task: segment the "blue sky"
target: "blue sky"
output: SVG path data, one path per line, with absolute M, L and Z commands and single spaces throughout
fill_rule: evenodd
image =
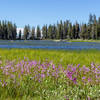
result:
M 74 23 L 76 20 L 80 23 L 83 22 L 87 22 L 89 17 L 88 17 L 90 13 L 95 14 L 96 14 L 97 17 L 100 16 L 100 0 L 0 0 L 0 20 L 9 20 L 16 23 L 19 28 L 23 28 L 24 26 L 25 25 L 30 24 L 31 26 L 35 26 L 39 25 L 41 26 L 45 24 L 53 24 L 62 19 L 63 21 L 67 19 Z

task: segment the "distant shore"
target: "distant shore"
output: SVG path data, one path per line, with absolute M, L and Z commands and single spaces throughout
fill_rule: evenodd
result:
M 52 40 L 51 38 L 51 41 L 60 42 L 60 41 L 69 42 L 100 42 L 100 40 L 91 40 L 93 39 L 88 40 L 76 39 L 71 39 L 73 40 L 69 39 L 71 40 L 66 39 L 62 40 Z
M 62 40 L 63 42 L 100 42 L 100 40 L 93 40 L 93 39 L 90 39 L 90 40 L 83 40 L 83 39 L 41 39 L 40 41 L 42 41 L 42 40 L 47 40 L 47 41 L 61 42 Z M 21 41 L 19 39 L 16 39 L 16 40 L 3 40 L 3 39 L 0 39 L 0 41 L 11 41 L 12 42 L 17 40 L 17 41 Z M 20 39 L 24 41 L 31 41 L 27 39 L 27 40 Z M 38 41 L 38 40 L 35 40 Z M 31 40 L 32 41 L 32 40 Z

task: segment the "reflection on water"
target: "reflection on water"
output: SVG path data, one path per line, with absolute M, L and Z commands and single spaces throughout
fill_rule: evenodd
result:
M 43 49 L 67 49 L 65 50 L 69 49 L 73 49 L 71 50 L 77 49 L 75 50 L 80 49 L 100 49 L 100 43 L 92 42 L 71 42 L 57 41 L 43 40 L 26 40 L 28 41 L 24 40 L 17 40 L 15 41 L 11 40 L 13 41 L 7 40 L 0 40 L 0 48 L 28 48 Z

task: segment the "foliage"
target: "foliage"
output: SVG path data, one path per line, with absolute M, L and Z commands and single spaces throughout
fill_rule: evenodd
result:
M 37 38 L 40 39 L 41 37 L 41 31 L 39 26 L 37 26 L 37 30 L 36 35 L 37 33 Z
M 58 50 L 60 51 L 54 50 L 41 50 L 21 49 L 8 49 L 10 50 L 4 49 L 0 49 L 0 92 L 3 94 L 0 94 L 0 99 L 5 100 L 5 99 L 10 100 L 15 100 L 13 99 L 22 100 L 51 100 L 55 99 L 60 100 L 88 100 L 99 100 L 100 96 L 100 60 L 99 62 L 100 55 L 100 51 L 98 50 L 85 50 L 79 51 L 81 50 L 75 51 L 70 51 Z
M 47 24 L 42 26 L 42 28 L 40 28 L 39 24 L 36 28 L 34 27 L 31 28 L 30 25 L 25 25 L 24 30 L 24 34 L 23 32 L 24 36 L 21 39 L 26 39 L 24 40 L 31 39 L 31 40 L 38 39 L 66 39 L 93 39 L 95 40 L 100 39 L 100 16 L 97 20 L 95 13 L 94 15 L 90 14 L 89 16 L 89 20 L 88 23 L 84 23 L 80 24 L 76 21 L 76 23 L 73 23 L 68 20 L 64 21 L 60 20 L 61 21 L 57 21 L 57 23 L 52 25 L 53 24 L 47 25 Z M 15 35 L 19 36 L 19 38 L 20 39 L 21 34 L 17 35 L 17 32 L 16 33 L 17 28 L 15 24 L 12 24 L 12 23 L 8 21 L 9 22 L 2 20 L 4 21 L 0 21 L 0 39 L 14 39 L 12 40 L 18 39 Z
M 55 99 L 59 100 L 59 98 L 65 100 L 78 100 L 83 99 L 81 100 L 99 99 L 100 97 L 100 66 L 93 63 L 89 66 L 87 68 L 84 64 L 81 68 L 79 64 L 75 66 L 71 65 L 68 65 L 66 68 L 61 66 L 62 65 L 54 66 L 56 65 L 52 62 L 45 61 L 47 62 L 30 61 L 28 58 L 24 58 L 24 60 L 20 60 L 19 62 L 16 62 L 16 60 L 10 61 L 6 61 L 4 66 L 1 66 L 0 69 L 0 90 L 2 93 L 0 96 L 1 99 L 4 94 L 5 98 L 12 98 L 12 99 L 16 98 L 20 98 L 20 99 L 26 96 L 26 98 L 30 97 L 31 99 L 38 98 L 41 100 L 48 100 Z
M 100 64 L 100 51 L 98 50 L 69 50 L 71 51 L 67 50 L 46 50 L 42 49 L 44 50 L 40 49 L 36 50 L 30 49 L 0 49 L 0 60 L 1 58 L 2 62 L 6 62 L 4 61 L 7 60 L 13 61 L 11 60 L 16 59 L 16 61 L 22 60 L 24 57 L 28 57 L 30 59 L 28 60 L 33 60 L 40 61 L 40 60 L 44 62 L 45 62 L 46 59 L 48 59 L 48 61 L 53 61 L 57 66 L 60 62 L 61 65 L 65 66 L 69 64 L 74 64 L 74 65 L 78 64 L 83 65 L 85 64 L 87 66 L 91 64 L 93 62 L 97 63 L 95 64 Z
M 13 23 L 9 21 L 8 22 L 3 20 L 4 21 L 0 21 L 0 39 L 4 39 L 8 40 L 6 39 L 15 40 L 16 38 L 17 32 L 17 28 L 15 24 L 11 24 Z
M 28 25 L 27 24 L 24 28 L 24 38 L 25 40 L 29 39 L 30 30 L 30 26 Z

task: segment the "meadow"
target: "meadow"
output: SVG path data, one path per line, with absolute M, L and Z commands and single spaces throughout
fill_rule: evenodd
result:
M 73 39 L 71 40 L 70 38 L 68 41 L 70 42 L 100 42 L 99 38 L 98 40 L 93 40 L 93 39 L 87 40 L 87 39 Z M 67 41 L 67 40 L 66 41 Z
M 0 99 L 3 100 L 100 100 L 100 51 L 98 50 L 48 50 L 40 49 L 36 50 L 32 49 L 0 49 Z

